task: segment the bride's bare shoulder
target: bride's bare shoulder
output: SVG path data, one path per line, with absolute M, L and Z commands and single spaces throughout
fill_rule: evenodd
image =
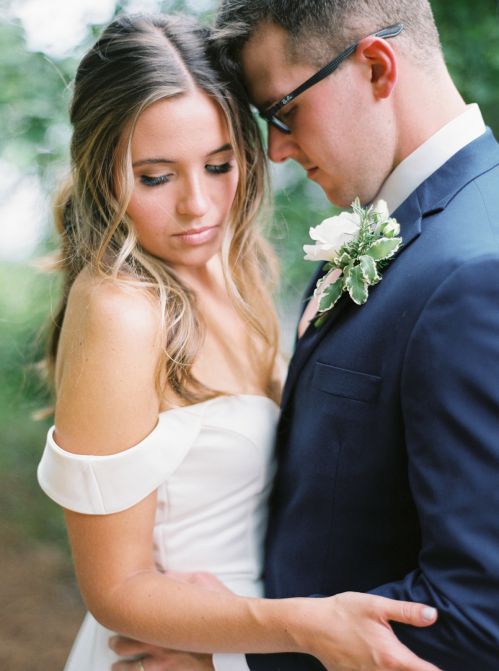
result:
M 133 444 L 149 431 L 156 420 L 159 404 L 155 381 L 161 346 L 161 322 L 158 302 L 141 287 L 97 277 L 84 270 L 75 281 L 71 289 L 61 334 L 57 357 L 56 374 L 57 399 L 56 406 L 56 424 L 59 438 L 72 449 L 84 453 L 89 444 L 100 453 L 118 450 L 120 446 Z
M 74 281 L 69 294 L 64 327 L 70 330 L 76 325 L 80 331 L 84 327 L 86 335 L 113 335 L 116 331 L 126 337 L 130 336 L 144 338 L 156 336 L 161 323 L 159 303 L 151 291 L 126 278 L 115 279 L 97 276 L 88 269 L 84 269 Z

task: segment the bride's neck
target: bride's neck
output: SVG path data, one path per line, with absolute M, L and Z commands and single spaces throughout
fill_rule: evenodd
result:
M 208 263 L 201 266 L 182 266 L 175 269 L 178 276 L 186 285 L 196 293 L 219 292 L 221 287 L 224 286 L 223 275 L 220 259 L 214 256 Z

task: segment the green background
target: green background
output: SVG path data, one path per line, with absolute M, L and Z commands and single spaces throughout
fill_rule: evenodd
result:
M 65 547 L 62 513 L 39 491 L 35 478 L 36 465 L 40 457 L 49 420 L 34 420 L 32 414 L 47 406 L 50 401 L 36 368 L 43 350 L 42 326 L 57 298 L 57 279 L 38 271 L 33 262 L 54 247 L 47 221 L 47 235 L 32 258 L 15 261 L 0 260 L 0 506 L 2 521 L 0 548 L 7 538 L 21 537 L 27 540 L 42 540 Z M 48 195 L 54 190 L 57 180 L 67 161 L 69 83 L 74 73 L 78 60 L 100 30 L 100 26 L 88 26 L 86 37 L 68 56 L 59 59 L 28 50 L 22 25 L 5 12 L 0 23 L 0 158 L 17 167 L 24 175 L 37 175 Z M 493 0 L 453 0 L 436 0 L 432 3 L 440 29 L 446 57 L 452 74 L 466 100 L 479 102 L 487 123 L 499 134 L 499 3 Z M 296 315 L 297 301 L 311 267 L 302 260 L 301 247 L 306 240 L 308 227 L 319 222 L 331 209 L 316 185 L 306 181 L 300 169 L 290 165 L 275 172 L 276 204 L 272 237 L 281 258 L 283 281 L 279 297 L 284 328 L 289 338 Z M 157 9 L 169 12 L 185 9 L 184 2 L 157 2 Z M 0 222 L 1 227 L 16 227 L 14 218 Z M 116 4 L 116 12 L 127 9 L 127 1 Z M 0 6 L 8 10 L 8 2 Z

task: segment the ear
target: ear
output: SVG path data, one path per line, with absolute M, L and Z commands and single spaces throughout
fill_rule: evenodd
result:
M 370 80 L 374 94 L 377 99 L 384 99 L 390 96 L 396 84 L 398 68 L 397 57 L 393 49 L 386 39 L 369 36 L 360 41 L 354 55 L 354 59 L 360 64 L 369 67 Z

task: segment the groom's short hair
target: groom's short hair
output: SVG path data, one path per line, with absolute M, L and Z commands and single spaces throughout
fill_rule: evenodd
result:
M 436 61 L 441 62 L 442 53 L 440 42 L 431 7 L 428 0 L 221 0 L 216 21 L 218 40 L 223 54 L 234 64 L 238 62 L 241 50 L 259 26 L 268 23 L 283 27 L 288 33 L 288 57 L 292 63 L 306 63 L 320 67 L 329 61 L 331 57 L 359 39 L 382 28 L 399 23 L 404 24 L 404 31 L 397 39 L 400 50 L 422 66 L 432 68 Z

